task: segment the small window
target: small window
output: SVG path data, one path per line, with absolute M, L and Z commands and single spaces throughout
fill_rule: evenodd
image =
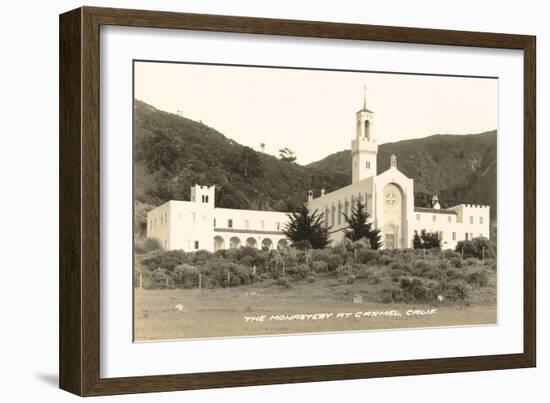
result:
M 216 227 L 216 218 L 213 218 L 213 226 Z
M 203 195 L 201 195 L 201 200 L 203 204 L 205 201 L 205 196 Z
M 280 225 L 281 223 L 280 222 L 276 222 L 276 228 L 278 232 L 280 229 Z
M 199 249 L 199 241 L 194 241 L 194 249 L 197 250 Z
M 473 224 L 474 218 L 473 216 L 470 216 L 470 224 Z
M 420 214 L 416 214 L 416 220 L 419 221 L 420 221 Z
M 455 241 L 456 241 L 456 232 L 452 232 L 452 240 Z
M 233 228 L 233 221 L 232 219 L 228 219 L 228 228 Z
M 370 169 L 370 161 L 366 161 L 366 168 L 369 169 Z
M 483 218 L 482 215 L 479 219 L 479 224 L 483 224 Z
M 435 216 L 437 215 L 433 215 L 432 217 L 432 221 L 435 222 L 436 222 L 437 217 Z
M 465 233 L 465 240 L 469 240 L 469 234 L 467 233 Z
M 207 194 L 205 197 L 205 202 L 208 203 L 209 201 L 209 197 Z

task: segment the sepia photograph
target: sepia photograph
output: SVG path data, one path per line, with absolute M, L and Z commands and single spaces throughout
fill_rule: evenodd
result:
M 497 325 L 497 171 L 498 78 L 235 65 L 163 61 L 135 60 L 133 64 L 133 216 L 134 342 L 355 331 L 382 331 L 455 326 L 488 326 Z

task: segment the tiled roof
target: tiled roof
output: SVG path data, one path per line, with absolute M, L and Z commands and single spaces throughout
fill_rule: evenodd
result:
M 414 210 L 415 212 L 424 213 L 446 214 L 457 215 L 456 211 L 445 209 L 435 209 L 431 208 L 415 207 Z

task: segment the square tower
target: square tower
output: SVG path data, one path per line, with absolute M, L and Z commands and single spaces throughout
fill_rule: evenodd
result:
M 191 202 L 203 204 L 209 207 L 215 207 L 215 186 L 209 186 L 195 185 L 191 187 L 191 195 L 190 200 Z
M 352 145 L 351 149 L 352 155 L 352 184 L 372 176 L 376 176 L 377 172 L 377 153 L 378 147 L 375 140 L 373 127 L 374 113 L 366 108 L 366 102 L 364 101 L 363 108 L 356 113 L 356 138 L 352 140 Z

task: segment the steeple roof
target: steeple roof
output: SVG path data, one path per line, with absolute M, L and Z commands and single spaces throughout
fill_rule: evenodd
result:
M 364 112 L 374 113 L 371 110 L 367 109 L 366 104 L 366 86 L 367 85 L 363 86 L 364 93 L 363 106 L 357 113 Z

